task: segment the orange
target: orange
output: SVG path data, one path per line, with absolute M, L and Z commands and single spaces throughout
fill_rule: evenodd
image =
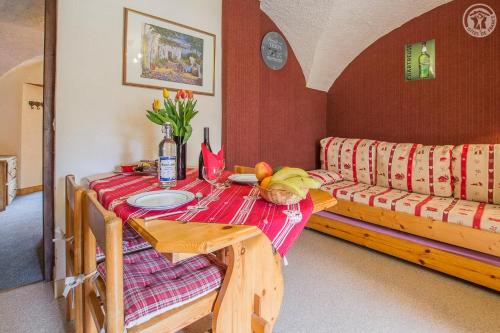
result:
M 260 186 L 266 190 L 270 183 L 271 182 L 272 176 L 268 176 L 266 177 L 261 181 Z

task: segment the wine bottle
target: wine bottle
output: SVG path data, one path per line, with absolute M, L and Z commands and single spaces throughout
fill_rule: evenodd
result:
M 160 187 L 165 188 L 170 188 L 176 186 L 176 144 L 172 136 L 172 128 L 170 123 L 164 124 L 164 139 L 160 142 L 159 147 L 159 152 L 158 175 L 159 183 Z
M 204 127 L 204 140 L 203 142 L 206 146 L 209 151 L 212 152 L 212 150 L 210 146 L 209 137 L 209 129 L 208 127 Z M 198 177 L 199 179 L 203 179 L 202 169 L 204 164 L 203 155 L 202 151 L 201 153 L 200 151 L 199 160 L 199 173 Z
M 421 53 L 418 59 L 419 61 L 419 75 L 421 79 L 425 79 L 429 78 L 430 74 L 430 56 L 427 51 L 426 43 L 424 42 L 422 45 Z

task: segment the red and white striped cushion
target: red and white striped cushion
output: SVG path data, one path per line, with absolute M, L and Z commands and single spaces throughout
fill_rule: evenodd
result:
M 335 183 L 343 180 L 343 177 L 334 171 L 321 169 L 317 169 L 315 170 L 307 171 L 308 174 L 322 185 L 326 185 Z
M 496 232 L 500 232 L 500 206 L 458 199 L 424 195 L 416 193 L 412 193 L 396 203 L 393 210 L 418 216 L 426 217 L 436 220 L 458 224 L 469 227 Z
M 217 263 L 215 257 L 211 255 L 201 255 L 190 258 L 175 264 L 170 263 L 165 257 L 153 249 L 149 249 L 124 256 L 123 261 L 123 274 L 125 327 L 130 328 L 140 324 L 156 316 L 199 298 L 220 287 L 222 283 L 225 269 L 221 264 Z M 96 268 L 105 282 L 106 276 L 106 270 L 105 263 L 101 263 Z
M 151 248 L 151 244 L 148 242 L 141 236 L 126 222 L 123 226 L 123 234 L 122 238 L 123 250 L 123 254 L 133 253 L 138 251 Z M 104 252 L 98 245 L 96 251 L 96 256 L 97 262 L 104 260 L 105 256 Z
M 377 185 L 384 187 L 391 188 L 412 192 L 413 188 L 413 165 L 416 152 L 423 145 L 408 143 L 396 143 L 380 142 L 377 147 L 377 155 L 376 159 L 377 163 Z
M 419 146 L 416 150 L 413 164 L 412 191 L 424 194 L 434 195 L 444 197 L 451 197 L 453 194 L 453 183 L 451 171 L 451 159 L 453 146 L 449 145 L 443 146 Z
M 364 184 L 347 181 L 343 181 L 338 183 L 325 186 L 322 189 L 341 199 L 390 210 L 433 219 L 435 220 L 453 223 L 484 230 L 500 233 L 500 206 L 446 197 L 433 196 L 417 193 L 412 193 L 405 191 L 378 186 L 372 186 Z
M 463 144 L 465 145 L 456 146 L 453 150 L 452 168 L 455 184 L 454 197 L 464 200 L 469 200 L 487 203 L 500 204 L 500 144 Z
M 362 183 L 345 180 L 332 184 L 327 185 L 320 188 L 332 194 L 335 198 L 346 200 L 353 201 L 353 197 L 358 193 L 366 190 L 374 186 Z
M 374 140 L 362 139 L 355 139 L 331 137 L 321 140 L 321 156 L 320 154 L 322 168 L 328 170 L 332 170 L 343 176 L 345 180 L 357 181 L 374 185 L 376 182 L 376 147 L 378 142 Z

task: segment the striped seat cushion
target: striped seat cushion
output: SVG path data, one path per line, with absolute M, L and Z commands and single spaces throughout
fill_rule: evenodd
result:
M 455 184 L 454 195 L 455 198 L 493 204 L 500 204 L 500 144 L 463 144 L 465 145 L 456 146 L 453 150 L 452 167 Z
M 123 253 L 126 254 L 136 252 L 142 250 L 151 248 L 151 244 L 148 242 L 141 236 L 126 222 L 123 226 L 123 237 L 122 235 Z M 104 251 L 97 245 L 96 252 L 96 256 L 97 262 L 101 262 L 105 257 Z
M 321 153 L 320 155 L 322 168 L 326 170 L 333 170 L 347 180 L 365 183 L 374 185 L 376 182 L 376 149 L 378 142 L 374 140 L 362 139 L 356 139 L 332 137 L 321 139 Z
M 311 176 L 309 177 L 311 177 L 316 180 L 322 185 L 326 185 L 335 183 L 343 180 L 343 177 L 337 173 L 331 170 L 318 169 L 316 170 L 311 170 L 306 172 Z
M 182 261 L 176 264 L 172 264 L 162 255 L 153 249 L 149 249 L 124 256 L 123 261 L 123 275 L 125 328 L 130 328 L 145 322 L 154 317 L 199 298 L 221 287 L 225 271 L 224 266 L 218 263 L 213 255 L 200 255 Z M 99 264 L 97 269 L 101 277 L 106 281 L 106 273 L 105 262 Z
M 322 188 L 338 198 L 367 205 L 429 218 L 436 220 L 453 223 L 484 230 L 496 232 L 500 232 L 500 206 L 496 205 L 444 197 L 434 196 L 417 193 L 411 193 L 406 191 L 379 186 L 375 186 L 348 181 L 342 181 L 337 183 L 324 186 Z

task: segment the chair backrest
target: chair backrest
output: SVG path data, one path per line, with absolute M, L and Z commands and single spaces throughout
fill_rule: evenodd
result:
M 65 234 L 67 238 L 73 237 L 73 242 L 66 242 L 66 254 L 68 259 L 72 261 L 73 271 L 67 273 L 76 275 L 82 273 L 82 259 L 81 255 L 82 245 L 81 222 L 81 201 L 83 192 L 83 188 L 76 184 L 74 175 L 68 175 L 66 178 L 66 185 L 65 206 L 66 218 L 65 225 L 66 229 Z
M 101 325 L 105 325 L 107 333 L 122 333 L 124 322 L 123 285 L 123 259 L 122 236 L 122 220 L 113 213 L 107 210 L 100 204 L 94 191 L 86 191 L 83 196 L 82 207 L 82 213 L 84 244 L 84 273 L 88 274 L 96 270 L 96 243 L 102 248 L 106 257 L 105 262 L 106 268 L 105 323 L 95 323 L 99 330 Z M 90 301 L 94 298 L 91 284 L 86 281 L 85 288 L 86 306 L 90 306 L 89 303 L 98 303 Z M 86 310 L 85 317 L 85 321 L 87 325 L 98 316 L 89 316 Z M 94 309 L 94 311 L 99 311 L 99 309 Z
M 5 161 L 0 161 L 0 212 L 5 210 L 8 201 L 7 180 L 7 162 Z
M 234 172 L 238 174 L 243 173 L 255 173 L 255 168 L 251 167 L 236 165 L 234 167 Z
M 66 216 L 65 223 L 65 233 L 66 237 L 70 241 L 66 241 L 66 276 L 77 276 L 83 272 L 83 252 L 81 205 L 82 196 L 84 189 L 76 183 L 74 175 L 67 175 L 65 181 L 65 187 L 66 191 L 65 198 L 65 212 Z M 75 320 L 75 328 L 76 332 L 83 332 L 82 289 L 80 285 L 73 289 L 67 297 L 67 316 L 68 320 Z

